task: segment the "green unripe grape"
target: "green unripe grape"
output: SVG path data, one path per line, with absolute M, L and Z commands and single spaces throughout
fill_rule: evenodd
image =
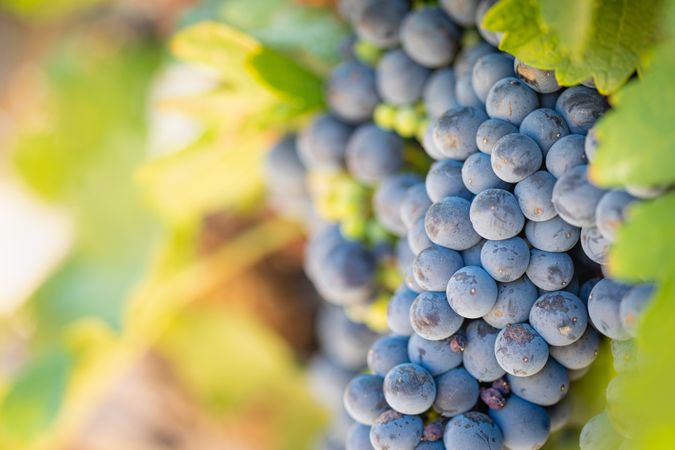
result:
M 364 63 L 369 64 L 367 65 L 375 66 L 381 57 L 383 52 L 377 47 L 371 43 L 364 40 L 358 40 L 354 45 L 353 51 L 357 58 Z
M 407 138 L 412 137 L 416 134 L 418 123 L 418 117 L 414 108 L 412 107 L 403 107 L 398 110 L 396 114 L 396 123 L 395 128 L 398 134 L 402 136 Z
M 378 220 L 373 219 L 368 222 L 366 232 L 368 241 L 372 244 L 376 244 L 380 243 L 385 242 L 389 239 L 389 235 L 386 229 L 382 226 Z
M 353 240 L 362 240 L 366 237 L 367 225 L 367 221 L 364 217 L 357 215 L 353 215 L 343 218 L 343 219 L 340 225 L 340 229 L 343 235 L 347 238 Z
M 384 103 L 379 103 L 375 109 L 374 114 L 374 120 L 376 125 L 383 129 L 389 130 L 394 128 L 396 124 L 396 117 L 397 111 L 395 107 L 391 105 Z

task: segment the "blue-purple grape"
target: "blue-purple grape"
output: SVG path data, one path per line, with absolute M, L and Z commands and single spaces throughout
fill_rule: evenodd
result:
M 549 358 L 549 360 L 541 371 L 533 375 L 525 377 L 519 377 L 508 375 L 507 378 L 513 393 L 523 399 L 542 406 L 550 406 L 555 404 L 565 397 L 568 392 L 570 383 L 566 368 L 554 360 Z
M 597 227 L 583 227 L 581 230 L 580 239 L 582 248 L 585 254 L 593 261 L 599 264 L 605 264 L 606 260 L 611 244 L 611 242 L 605 238 Z
M 356 377 L 347 385 L 344 395 L 344 404 L 347 411 L 352 418 L 358 422 L 367 425 L 372 425 L 378 416 L 388 409 L 387 403 L 383 391 L 383 376 L 363 374 Z
M 399 207 L 399 213 L 401 220 L 406 227 L 410 228 L 421 218 L 423 218 L 428 208 L 432 203 L 427 194 L 425 184 L 421 182 L 410 187 L 405 193 Z
M 551 345 L 561 346 L 570 344 L 581 338 L 588 324 L 588 317 L 586 306 L 577 296 L 565 291 L 554 291 L 542 295 L 535 301 L 530 312 L 529 321 L 532 327 Z
M 454 417 L 447 423 L 443 439 L 446 449 L 478 450 L 501 450 L 503 445 L 503 439 L 501 430 L 488 416 L 480 412 L 471 411 Z
M 408 343 L 408 358 L 411 362 L 423 367 L 433 376 L 437 376 L 462 364 L 462 352 L 457 352 L 453 351 L 450 338 L 439 340 L 431 340 L 425 339 L 415 333 L 410 339 Z
M 490 410 L 489 414 L 502 431 L 503 435 L 503 445 L 510 449 L 538 449 L 542 447 L 547 440 L 550 433 L 550 419 L 546 410 L 540 406 L 536 405 L 521 398 L 516 395 L 511 395 L 507 401 L 505 407 L 498 410 Z
M 466 412 L 472 409 L 478 400 L 479 396 L 479 383 L 465 369 L 460 367 L 448 371 L 436 377 L 437 395 L 432 407 L 442 415 L 446 417 L 452 417 Z
M 512 133 L 518 133 L 518 128 L 509 122 L 499 119 L 488 119 L 480 125 L 476 133 L 476 144 L 478 149 L 482 152 L 487 154 L 491 154 L 496 142 L 503 137 Z
M 530 113 L 539 107 L 539 99 L 536 93 L 524 83 L 518 79 L 513 77 L 508 77 L 500 80 L 492 86 L 487 96 L 485 103 L 486 110 L 489 117 L 507 121 L 515 125 L 519 126 L 525 117 Z
M 434 71 L 428 79 L 423 91 L 423 98 L 426 111 L 431 118 L 437 118 L 447 111 L 455 107 L 459 106 L 456 96 L 455 89 L 456 78 L 455 73 L 451 68 L 445 68 Z
M 438 202 L 445 197 L 453 197 L 455 196 L 464 198 L 468 200 L 472 198 L 472 194 L 467 189 L 462 180 L 462 162 L 450 159 L 439 161 L 432 164 L 427 174 L 425 182 L 427 193 L 432 202 Z
M 567 287 L 572 281 L 574 273 L 574 265 L 572 259 L 567 253 L 557 252 L 548 252 L 534 248 L 530 250 L 530 261 L 526 273 L 531 282 L 539 288 L 548 291 L 552 291 L 561 290 Z
M 460 254 L 453 250 L 443 247 L 435 245 L 424 250 L 417 255 L 413 263 L 413 275 L 415 280 L 420 287 L 427 291 L 432 291 L 441 292 L 445 291 L 448 281 L 453 274 L 462 267 L 463 262 Z
M 543 160 L 542 152 L 538 145 L 529 137 L 520 133 L 513 133 L 505 136 L 498 140 L 492 149 L 491 156 L 491 163 L 494 173 L 501 179 L 510 183 L 516 183 L 525 179 L 536 172 L 541 167 Z
M 518 237 L 497 241 L 487 240 L 483 246 L 481 252 L 481 264 L 484 270 L 489 273 L 492 278 L 500 282 L 509 282 L 517 279 L 524 275 L 529 263 L 530 253 L 529 249 L 525 241 Z
M 627 192 L 622 190 L 611 190 L 606 192 L 597 204 L 595 216 L 596 222 L 596 226 L 604 238 L 611 242 L 615 239 L 617 229 L 623 225 L 625 221 L 629 207 L 637 200 Z
M 476 318 L 481 317 L 491 310 L 496 301 L 497 295 L 497 286 L 493 278 L 482 268 L 475 266 L 466 266 L 456 271 L 449 280 L 447 284 L 446 294 L 450 305 L 455 312 L 461 316 L 467 318 Z
M 407 230 L 405 225 L 402 221 L 400 215 L 400 205 L 408 188 L 422 181 L 417 175 L 411 174 L 401 173 L 386 179 L 380 183 L 375 192 L 373 198 L 373 207 L 375 215 L 384 228 L 393 233 L 399 236 L 405 236 Z
M 563 346 L 549 346 L 549 355 L 569 370 L 578 370 L 590 366 L 597 356 L 599 352 L 600 342 L 600 335 L 595 329 L 589 326 L 586 330 L 582 337 L 573 343 Z
M 538 222 L 532 221 L 528 221 L 525 226 L 525 235 L 528 241 L 534 248 L 549 252 L 564 252 L 572 249 L 578 241 L 580 236 L 580 229 L 569 224 L 557 216 L 549 220 Z
M 481 57 L 474 63 L 472 71 L 472 86 L 478 98 L 485 103 L 490 88 L 498 81 L 504 78 L 514 76 L 513 65 L 513 60 L 509 55 L 502 53 L 491 53 Z
M 374 373 L 383 377 L 395 366 L 409 362 L 408 353 L 408 336 L 390 335 L 384 336 L 375 341 L 368 351 L 367 358 L 368 368 Z
M 593 89 L 583 86 L 575 86 L 565 90 L 558 98 L 556 104 L 556 109 L 566 121 L 572 133 L 585 135 L 587 132 L 595 123 L 609 108 L 606 98 Z
M 481 239 L 479 235 L 475 232 L 471 222 L 469 213 L 471 205 L 469 201 L 460 197 L 445 197 L 431 206 L 426 213 L 424 221 L 427 234 L 430 240 L 436 244 L 455 250 L 465 250 L 477 244 Z
M 534 140 L 540 148 L 545 157 L 553 144 L 563 137 L 569 134 L 569 129 L 564 119 L 557 112 L 552 109 L 546 108 L 541 108 L 533 111 L 524 118 L 520 126 L 519 131 Z
M 630 338 L 630 336 L 623 326 L 620 316 L 620 305 L 623 297 L 630 288 L 627 286 L 606 278 L 599 281 L 592 289 L 589 295 L 587 305 L 588 312 L 591 322 L 596 329 L 604 335 L 615 340 L 625 340 Z
M 393 409 L 403 414 L 421 414 L 431 407 L 436 397 L 436 384 L 431 374 L 421 366 L 413 363 L 405 363 L 394 367 L 388 372 L 384 379 L 383 388 L 384 396 L 388 405 Z
M 424 424 L 421 418 L 415 415 L 407 415 L 401 414 L 393 410 L 387 410 L 378 417 L 371 427 L 370 434 L 370 440 L 373 447 L 377 450 L 408 450 L 413 449 L 419 442 L 422 436 L 424 428 Z
M 462 167 L 461 171 L 463 183 L 470 192 L 477 194 L 489 188 L 510 189 L 510 184 L 500 179 L 494 172 L 491 165 L 491 159 L 489 155 L 481 152 L 477 152 L 469 156 L 465 161 Z
M 349 141 L 346 150 L 346 162 L 351 175 L 357 180 L 370 185 L 379 183 L 388 177 L 397 173 L 403 165 L 404 140 L 395 133 L 380 128 L 373 124 L 367 124 L 361 126 L 354 132 Z
M 347 144 L 354 130 L 352 126 L 343 122 L 331 114 L 324 114 L 319 116 L 300 132 L 298 139 L 298 153 L 304 165 L 311 170 L 340 170 L 344 165 Z
M 417 63 L 412 59 L 402 49 L 395 49 L 387 52 L 379 61 L 376 70 L 376 84 L 379 95 L 387 102 L 399 106 L 412 104 L 421 98 L 423 90 L 430 73 L 429 69 L 422 66 Z
M 470 208 L 470 221 L 478 235 L 486 239 L 495 240 L 501 240 L 510 238 L 516 236 L 522 229 L 525 223 L 525 219 L 519 207 L 517 200 L 514 195 L 505 190 L 499 189 L 488 189 L 476 195 L 472 201 Z
M 529 317 L 529 313 L 532 306 L 538 297 L 538 293 L 537 289 L 527 277 L 524 276 L 514 281 L 506 283 L 498 283 L 498 291 L 497 300 L 492 309 L 482 318 L 489 324 L 494 327 L 501 329 L 508 325 L 527 321 Z
M 548 171 L 557 178 L 561 177 L 571 169 L 571 168 L 588 164 L 588 160 L 584 151 L 584 136 L 576 134 L 571 134 L 561 138 L 552 145 L 546 155 L 545 165 Z
M 464 367 L 470 374 L 480 382 L 492 382 L 502 377 L 505 373 L 504 369 L 498 363 L 495 356 L 495 342 L 499 330 L 489 325 L 482 320 L 474 320 L 466 327 L 466 341 L 463 353 L 463 363 Z
M 555 177 L 546 171 L 538 171 L 516 184 L 514 192 L 523 213 L 526 218 L 530 220 L 539 222 L 549 220 L 555 217 L 557 214 L 551 200 L 552 192 L 556 181 Z
M 399 30 L 409 8 L 407 2 L 403 0 L 371 0 L 368 3 L 355 18 L 353 22 L 354 28 L 359 38 L 369 42 L 380 48 L 388 48 L 395 47 L 399 42 Z
M 507 373 L 517 376 L 527 376 L 534 375 L 542 369 L 548 360 L 549 354 L 548 345 L 544 339 L 539 335 L 533 327 L 525 323 L 519 323 L 508 325 L 502 329 L 497 336 L 495 343 L 495 355 L 499 364 Z
M 414 333 L 410 319 L 410 309 L 418 294 L 405 286 L 401 286 L 391 298 L 387 306 L 387 323 L 390 330 L 397 335 L 408 336 Z
M 437 7 L 422 7 L 407 15 L 401 26 L 400 37 L 402 47 L 415 61 L 424 66 L 434 68 L 446 66 L 454 57 L 459 47 L 460 32 L 456 25 Z
M 476 134 L 478 127 L 488 118 L 483 111 L 474 107 L 468 106 L 454 108 L 441 115 L 435 125 L 433 137 L 440 152 L 447 158 L 459 160 L 464 160 L 470 155 L 478 151 L 476 144 Z
M 410 311 L 411 323 L 414 330 L 419 336 L 429 340 L 436 340 L 445 339 L 451 336 L 459 330 L 463 322 L 463 318 L 453 311 L 449 304 L 444 292 L 425 292 L 418 295 L 413 303 Z
M 374 71 L 369 67 L 355 60 L 350 60 L 339 65 L 330 75 L 326 97 L 331 110 L 341 119 L 350 123 L 356 123 L 365 121 L 371 118 L 375 108 L 380 99 L 376 89 Z
M 514 59 L 514 71 L 518 78 L 520 79 L 535 91 L 541 94 L 549 94 L 558 91 L 560 87 L 556 80 L 554 71 L 538 69 L 528 65 L 517 59 Z

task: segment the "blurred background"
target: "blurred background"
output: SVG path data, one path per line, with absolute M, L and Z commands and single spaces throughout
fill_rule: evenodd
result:
M 271 0 L 0 0 L 0 449 L 102 450 L 107 449 L 312 449 L 328 419 L 328 409 L 317 402 L 304 369 L 309 365 L 327 371 L 313 355 L 317 347 L 314 324 L 318 309 L 317 297 L 302 272 L 303 238 L 300 227 L 271 213 L 265 199 L 261 157 L 285 129 L 305 120 L 322 102 L 300 88 L 293 98 L 265 88 L 246 74 L 243 52 L 260 44 L 283 51 L 320 76 L 335 62 L 346 32 L 327 2 Z M 177 39 L 180 30 L 204 18 L 230 25 L 228 37 L 212 31 Z M 211 50 L 225 48 L 223 60 L 213 60 Z

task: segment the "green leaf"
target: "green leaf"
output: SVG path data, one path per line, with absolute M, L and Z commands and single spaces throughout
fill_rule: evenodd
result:
M 320 78 L 289 58 L 271 49 L 263 48 L 257 53 L 251 56 L 248 62 L 248 66 L 254 75 L 272 89 L 288 98 L 297 104 L 302 105 L 301 111 L 316 109 L 323 105 L 323 84 Z
M 500 48 L 513 54 L 525 63 L 544 69 L 555 70 L 557 80 L 564 85 L 571 85 L 592 78 L 600 92 L 606 95 L 617 91 L 628 79 L 640 63 L 641 56 L 655 40 L 658 32 L 658 21 L 662 2 L 658 0 L 648 0 L 639 2 L 626 0 L 596 0 L 592 2 L 555 2 L 551 0 L 501 0 L 484 17 L 484 26 L 492 31 L 505 33 Z
M 47 430 L 58 414 L 60 406 L 64 398 L 72 365 L 72 359 L 65 349 L 59 347 L 55 347 L 50 350 L 38 356 L 21 371 L 15 379 L 0 408 L 0 414 L 5 431 L 18 437 L 27 438 Z
M 665 280 L 675 275 L 675 213 L 675 194 L 670 194 L 656 200 L 632 206 L 629 211 L 629 216 L 626 224 L 619 229 L 616 242 L 610 253 L 609 266 L 612 274 L 622 279 L 637 282 L 642 282 L 652 280 Z
M 572 53 L 578 53 L 582 51 L 584 46 L 588 30 L 591 24 L 593 1 L 585 0 L 570 0 L 562 2 L 558 0 L 540 0 L 541 16 L 545 24 L 549 26 L 551 30 L 560 37 L 560 41 L 564 43 Z
M 556 55 L 557 45 L 557 39 L 554 34 L 546 31 L 540 19 L 539 5 L 537 0 L 502 0 L 492 7 L 485 16 L 483 23 L 484 27 L 490 30 L 504 33 L 500 45 L 500 49 L 507 51 L 526 63 L 543 69 L 550 70 L 554 69 L 558 59 Z
M 630 184 L 649 186 L 675 184 L 675 153 L 673 147 L 675 140 L 675 128 L 673 124 L 673 115 L 669 113 L 675 103 L 675 56 L 670 45 L 665 45 L 653 54 L 651 66 L 646 71 L 643 79 L 630 84 L 615 96 L 616 109 L 608 113 L 598 125 L 597 129 L 600 145 L 591 170 L 592 179 L 601 185 L 614 186 Z

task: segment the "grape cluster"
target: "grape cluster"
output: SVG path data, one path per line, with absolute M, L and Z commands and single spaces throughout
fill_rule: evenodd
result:
M 599 353 L 602 335 L 611 338 L 616 371 L 633 370 L 635 326 L 655 290 L 652 284 L 628 286 L 608 277 L 607 254 L 633 203 L 658 196 L 664 191 L 639 187 L 607 191 L 592 184 L 588 170 L 599 142 L 593 127 L 610 106 L 590 81 L 564 89 L 557 84 L 554 72 L 536 69 L 496 49 L 500 37 L 480 27 L 481 19 L 494 0 L 442 0 L 439 6 L 410 4 L 402 0 L 342 0 L 339 9 L 357 34 L 345 59 L 330 75 L 326 93 L 329 111 L 316 118 L 294 138 L 286 138 L 295 148 L 286 180 L 271 183 L 286 200 L 298 191 L 312 225 L 305 269 L 324 299 L 345 309 L 348 316 L 387 331 L 374 342 L 367 355 L 367 371 L 355 375 L 344 392 L 344 409 L 353 422 L 344 446 L 347 450 L 446 449 L 530 449 L 543 447 L 551 433 L 564 427 L 571 416 L 570 383 L 584 376 Z M 581 447 L 592 448 L 594 440 L 607 440 L 607 423 L 614 423 L 606 413 L 593 419 L 582 431 Z M 284 164 L 271 163 L 270 171 L 286 171 Z M 481 37 L 469 29 L 475 24 Z

